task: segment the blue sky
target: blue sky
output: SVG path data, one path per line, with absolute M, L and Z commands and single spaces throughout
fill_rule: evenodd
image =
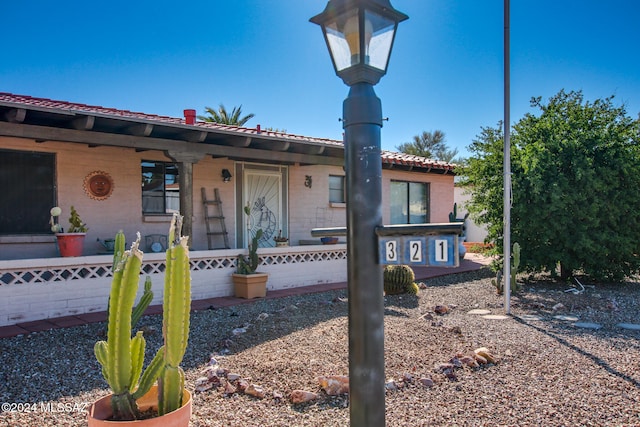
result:
M 307 20 L 324 9 L 326 0 L 147 1 L 114 0 L 106 2 L 32 0 L 28 2 L 4 1 L 0 7 L 4 40 L 0 62 L 0 91 L 178 117 L 184 108 L 194 108 L 202 115 L 205 106 L 243 106 L 243 112 L 257 115 L 246 125 L 279 128 L 295 134 L 341 139 L 342 102 L 349 90 L 335 74 L 319 28 Z M 503 0 L 392 0 L 393 6 L 411 17 L 399 26 L 388 73 L 375 88 L 388 120 L 382 130 L 382 148 L 391 150 L 425 130 L 444 130 L 448 145 L 467 155 L 466 148 L 484 126 L 495 126 L 503 116 Z M 628 114 L 636 118 L 640 110 L 639 0 L 513 0 L 511 6 L 511 116 L 513 124 L 528 112 L 537 113 L 528 104 L 532 96 L 548 98 L 561 90 L 582 90 L 588 101 L 615 95 L 614 104 L 626 104 Z

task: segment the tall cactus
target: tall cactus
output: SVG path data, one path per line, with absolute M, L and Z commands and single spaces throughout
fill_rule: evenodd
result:
M 178 409 L 182 404 L 184 384 L 184 372 L 179 366 L 185 353 L 188 340 L 190 320 L 191 288 L 189 261 L 188 237 L 180 237 L 180 231 L 182 224 L 182 217 L 174 216 L 169 236 L 170 246 L 167 252 L 163 308 L 164 366 L 158 382 L 159 390 L 159 414 L 162 415 Z
M 103 375 L 113 392 L 111 403 L 114 420 L 135 420 L 141 416 L 135 401 L 148 392 L 155 381 L 159 380 L 159 414 L 169 413 L 181 406 L 184 382 L 182 371 L 179 366 L 186 349 L 189 329 L 190 295 L 190 275 L 187 242 L 189 237 L 180 237 L 182 218 L 175 214 L 170 227 L 170 247 L 167 251 L 165 281 L 163 332 L 165 343 L 157 352 L 154 358 L 143 372 L 143 364 L 146 343 L 141 330 L 132 337 L 132 329 L 152 300 L 151 282 L 148 277 L 145 282 L 145 289 L 137 307 L 133 308 L 138 286 L 143 254 L 139 249 L 140 233 L 129 251 L 124 251 L 124 235 L 121 230 L 116 237 L 112 286 L 109 300 L 107 341 L 100 341 L 95 344 L 94 352 L 102 367 Z

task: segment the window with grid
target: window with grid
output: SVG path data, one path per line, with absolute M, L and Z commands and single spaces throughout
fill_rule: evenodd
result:
M 429 183 L 397 181 L 391 181 L 391 187 L 390 204 L 391 216 L 390 220 L 392 224 L 416 224 L 429 222 Z
M 143 214 L 167 214 L 175 212 L 179 212 L 179 195 L 178 168 L 177 164 L 165 162 L 143 160 L 141 163 L 142 171 L 142 210 Z
M 28 151 L 0 150 L 0 235 L 33 234 L 51 233 L 49 222 L 50 216 L 50 209 L 56 205 L 55 172 L 55 155 L 51 153 L 32 152 Z
M 346 203 L 345 192 L 345 176 L 329 175 L 329 203 Z

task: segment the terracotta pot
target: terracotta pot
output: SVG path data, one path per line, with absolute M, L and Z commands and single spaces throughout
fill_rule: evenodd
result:
M 192 409 L 192 404 L 191 393 L 185 389 L 183 393 L 183 406 L 176 410 L 165 415 L 143 420 L 127 421 L 106 421 L 113 415 L 111 407 L 111 395 L 106 396 L 98 400 L 89 408 L 88 417 L 88 427 L 102 427 L 111 426 L 124 427 L 128 426 L 145 427 L 157 426 L 160 427 L 188 427 Z M 155 384 L 147 393 L 137 400 L 138 406 L 141 411 L 145 411 L 151 408 L 157 410 L 158 406 L 158 397 L 157 387 Z
M 56 236 L 58 244 L 60 255 L 63 257 L 73 257 L 82 256 L 83 248 L 83 244 L 86 234 L 87 233 L 57 233 Z
M 234 292 L 236 297 L 250 299 L 258 297 L 266 297 L 266 284 L 268 280 L 268 273 L 241 274 L 233 273 L 232 275 L 234 286 Z

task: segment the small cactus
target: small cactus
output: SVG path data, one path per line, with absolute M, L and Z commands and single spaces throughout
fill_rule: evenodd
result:
M 384 292 L 388 295 L 398 294 L 410 292 L 411 293 L 417 294 L 417 285 L 414 284 L 415 277 L 414 273 L 410 266 L 406 265 L 387 265 L 384 270 L 383 274 Z
M 88 229 L 87 225 L 80 219 L 79 215 L 74 206 L 69 207 L 71 211 L 71 215 L 69 219 L 70 225 L 69 230 L 68 228 L 68 233 L 87 233 Z

